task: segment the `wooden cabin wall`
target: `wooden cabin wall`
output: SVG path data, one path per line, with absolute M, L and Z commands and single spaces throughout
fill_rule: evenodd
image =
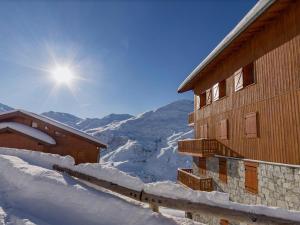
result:
M 300 1 L 291 1 L 292 3 L 285 11 L 280 13 L 278 17 L 268 24 L 264 26 L 260 32 L 254 33 L 252 38 L 245 41 L 240 47 L 233 51 L 229 54 L 211 70 L 204 72 L 202 77 L 194 89 L 195 93 L 199 94 L 204 91 L 208 88 L 213 86 L 216 80 L 222 80 L 229 77 L 236 71 L 243 66 L 246 65 L 252 61 L 261 57 L 271 51 L 275 48 L 279 47 L 292 39 L 300 34 Z
M 0 146 L 3 147 L 17 148 L 21 148 L 38 151 L 45 152 L 62 155 L 68 155 L 72 156 L 75 160 L 76 164 L 89 162 L 94 163 L 98 162 L 99 153 L 100 149 L 97 149 L 97 146 L 87 141 L 61 129 L 41 121 L 28 117 L 21 116 L 23 117 L 17 116 L 19 117 L 9 118 L 6 120 L 20 123 L 31 126 L 33 121 L 38 124 L 38 129 L 47 134 L 55 139 L 57 145 L 53 146 L 44 144 L 40 145 L 38 141 L 23 136 L 19 134 L 11 133 L 0 133 Z M 49 129 L 45 129 L 46 126 Z
M 199 110 L 195 109 L 195 134 L 196 138 L 200 138 L 199 129 L 200 125 L 208 123 L 208 138 L 217 138 L 218 130 L 218 122 L 223 119 L 228 119 L 228 132 L 229 136 L 228 140 L 218 140 L 234 151 L 246 158 L 283 163 L 296 164 L 300 164 L 300 34 L 300 16 L 300 1 L 298 1 L 297 6 L 289 10 L 274 24 L 272 24 L 251 41 L 251 52 L 246 45 L 250 58 L 246 53 L 233 55 L 218 68 L 212 73 L 216 74 L 224 72 L 225 65 L 229 64 L 234 61 L 241 62 L 246 60 L 235 57 L 245 57 L 247 60 L 263 51 L 264 45 L 271 45 L 267 42 L 278 42 L 277 38 L 288 37 L 288 41 L 273 49 L 262 56 L 254 59 L 254 70 L 256 78 L 256 83 L 245 88 L 237 92 L 234 91 L 234 84 L 233 75 L 226 80 L 227 96 Z M 258 138 L 246 138 L 245 133 L 245 115 L 250 112 L 258 112 Z M 288 27 L 283 31 L 290 33 L 285 33 L 280 36 L 276 36 L 282 27 Z M 199 84 L 195 89 L 195 93 L 199 92 L 203 84 Z

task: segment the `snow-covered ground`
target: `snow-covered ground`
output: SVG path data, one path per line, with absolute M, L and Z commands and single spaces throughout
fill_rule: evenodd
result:
M 55 163 L 66 166 L 71 166 L 74 162 L 72 158 L 22 150 L 13 150 L 0 148 L 0 221 L 0 225 L 32 225 L 36 224 L 41 225 L 88 225 L 92 224 L 103 225 L 138 225 L 142 224 L 147 225 L 154 225 L 158 224 L 167 225 L 176 225 L 180 224 L 191 225 L 196 223 L 180 217 L 180 213 L 173 211 L 173 216 L 166 217 L 160 214 L 154 213 L 149 209 L 133 203 L 106 192 L 97 191 L 71 178 L 50 169 L 52 164 Z
M 193 222 L 182 218 L 182 213 L 167 209 L 162 212 L 169 214 L 168 218 L 152 212 L 139 204 L 135 204 L 131 201 L 127 201 L 108 192 L 100 192 L 87 186 L 76 180 L 52 170 L 52 165 L 57 164 L 71 169 L 77 171 L 127 187 L 153 194 L 174 199 L 180 199 L 202 204 L 226 208 L 249 213 L 260 214 L 277 218 L 287 219 L 295 221 L 300 221 L 300 213 L 295 211 L 291 211 L 284 209 L 259 205 L 248 205 L 236 203 L 229 200 L 228 194 L 217 192 L 205 192 L 193 191 L 173 182 L 169 181 L 146 184 L 136 177 L 132 177 L 125 173 L 107 165 L 93 164 L 86 164 L 74 165 L 74 160 L 70 157 L 64 157 L 45 153 L 23 150 L 0 148 L 0 223 L 2 219 L 2 224 L 68 224 L 101 224 L 105 225 L 130 224 L 192 224 Z

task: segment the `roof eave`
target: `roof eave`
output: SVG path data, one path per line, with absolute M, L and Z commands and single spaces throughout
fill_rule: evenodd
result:
M 191 83 L 198 77 L 197 75 L 210 63 L 227 47 L 245 30 L 264 12 L 277 0 L 260 0 L 245 16 L 234 28 L 216 47 L 190 74 L 188 76 L 180 85 L 177 91 L 178 93 L 182 93 L 193 89 L 194 87 Z

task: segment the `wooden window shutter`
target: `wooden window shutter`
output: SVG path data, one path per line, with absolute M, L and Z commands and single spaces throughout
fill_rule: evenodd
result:
M 196 97 L 195 102 L 196 100 L 196 108 L 197 110 L 200 109 L 201 105 L 200 107 L 200 96 L 196 95 L 195 99 Z
M 220 121 L 219 124 L 219 139 L 223 140 L 227 140 L 228 138 L 228 120 L 226 119 L 224 119 Z
M 206 104 L 206 92 L 203 92 L 200 96 L 200 108 L 205 106 Z
M 223 183 L 227 183 L 227 160 L 223 158 L 219 158 L 219 177 L 220 181 L 225 182 Z
M 219 98 L 219 83 L 218 83 L 214 85 L 212 89 L 212 95 L 213 95 L 212 99 L 213 101 L 217 101 Z
M 246 86 L 251 84 L 255 82 L 254 71 L 254 66 L 253 62 L 252 62 L 247 65 L 243 67 L 242 71 L 243 75 L 243 80 L 244 86 Z
M 209 90 L 206 90 L 206 105 L 211 104 L 212 100 L 212 98 L 211 89 L 207 89 Z
M 235 71 L 234 78 L 234 87 L 235 91 L 241 90 L 244 86 L 243 85 L 243 75 L 242 68 L 240 69 L 236 72 Z
M 226 80 L 222 80 L 224 81 L 219 82 L 219 98 L 221 98 L 225 96 L 226 96 Z
M 252 162 L 244 162 L 245 168 L 245 189 L 250 192 L 256 194 L 258 193 L 258 176 L 257 171 L 258 163 Z
M 224 219 L 221 219 L 220 221 L 220 225 L 229 225 L 229 221 Z
M 206 174 L 206 158 L 199 158 L 199 163 L 198 168 L 199 166 L 199 171 L 200 175 L 205 176 Z
M 256 112 L 252 112 L 245 115 L 245 134 L 247 138 L 256 138 L 258 137 L 257 126 L 257 114 Z

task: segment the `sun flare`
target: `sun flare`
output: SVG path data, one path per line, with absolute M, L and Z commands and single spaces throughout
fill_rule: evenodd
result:
M 64 84 L 68 85 L 72 83 L 72 82 L 75 78 L 75 75 L 71 68 L 67 66 L 58 66 L 54 69 L 53 69 L 52 73 L 51 73 L 54 80 L 59 84 Z

